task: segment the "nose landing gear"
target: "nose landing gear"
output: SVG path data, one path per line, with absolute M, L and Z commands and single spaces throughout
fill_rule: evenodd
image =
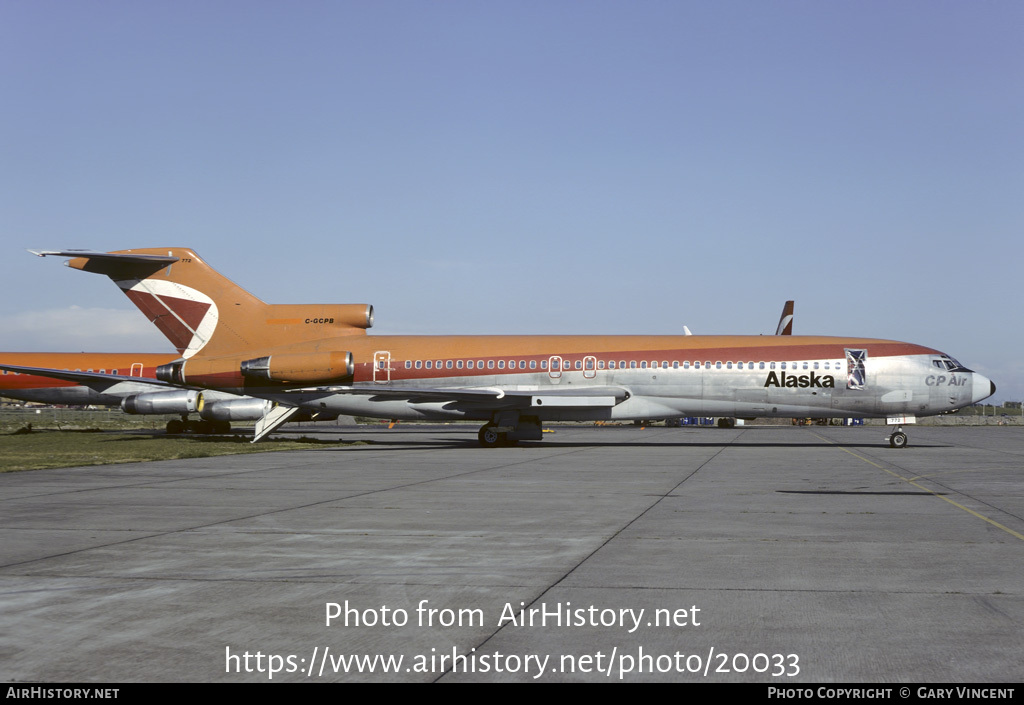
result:
M 906 448 L 908 441 L 908 437 L 903 431 L 901 425 L 897 425 L 892 432 L 887 438 L 891 447 L 894 448 Z

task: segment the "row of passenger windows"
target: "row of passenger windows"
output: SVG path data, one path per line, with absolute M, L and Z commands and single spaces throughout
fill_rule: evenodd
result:
M 12 371 L 10 372 L 7 370 L 3 370 L 2 373 L 3 375 L 10 374 L 18 375 L 22 373 Z M 112 369 L 110 374 L 115 375 L 119 374 L 117 369 Z M 106 374 L 106 369 L 100 369 L 99 372 L 101 374 Z M 93 373 L 95 371 L 92 369 L 88 369 L 87 372 Z M 81 369 L 76 369 L 75 372 L 81 372 Z M 67 367 L 63 371 L 70 371 Z
M 639 369 L 705 369 L 814 370 L 840 370 L 842 361 L 769 362 L 697 361 L 652 361 L 598 360 L 589 356 L 581 360 L 563 360 L 551 358 L 550 371 L 570 370 Z M 549 369 L 549 360 L 499 360 L 447 360 L 405 360 L 405 369 L 495 369 L 502 370 Z M 383 369 L 386 364 L 384 360 L 379 360 L 377 365 Z

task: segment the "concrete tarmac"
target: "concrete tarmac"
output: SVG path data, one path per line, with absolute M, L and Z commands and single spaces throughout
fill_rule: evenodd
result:
M 0 474 L 0 680 L 7 682 L 586 681 L 759 682 L 783 687 L 818 682 L 1006 683 L 1024 681 L 1024 427 L 908 427 L 910 447 L 890 450 L 881 427 L 609 428 L 554 426 L 543 442 L 481 450 L 470 426 L 340 428 L 342 438 L 370 444 L 302 451 Z

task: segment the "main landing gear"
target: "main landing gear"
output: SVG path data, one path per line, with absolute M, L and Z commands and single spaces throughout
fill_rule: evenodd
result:
M 481 446 L 487 448 L 493 448 L 505 445 L 507 444 L 507 433 L 498 431 L 495 423 L 488 423 L 481 427 L 478 434 L 478 439 Z
M 908 441 L 908 437 L 903 431 L 901 425 L 895 426 L 893 431 L 887 439 L 892 448 L 906 448 Z
M 192 420 L 184 414 L 181 420 L 173 419 L 167 422 L 166 427 L 166 433 L 169 435 L 179 435 L 184 433 L 188 433 L 200 435 L 213 434 L 225 434 L 231 431 L 230 421 L 222 421 Z
M 516 411 L 511 412 L 500 412 L 496 414 L 494 419 L 481 427 L 478 434 L 478 439 L 481 446 L 487 448 L 516 445 L 520 440 L 531 441 L 542 441 L 542 430 L 539 419 L 533 416 L 520 416 Z

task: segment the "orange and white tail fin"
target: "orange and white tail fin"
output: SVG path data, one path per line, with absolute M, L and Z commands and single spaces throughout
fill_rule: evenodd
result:
M 216 356 L 277 347 L 361 333 L 373 324 L 372 306 L 364 304 L 330 305 L 275 305 L 265 303 L 216 271 L 189 248 L 172 247 L 124 250 L 105 253 L 75 250 L 31 252 L 40 256 L 52 255 L 68 257 L 67 266 L 108 276 L 167 338 L 184 358 L 190 358 L 202 351 L 204 356 Z
M 794 301 L 790 300 L 785 302 L 784 308 L 777 327 L 775 335 L 792 335 L 793 318 L 794 310 Z

